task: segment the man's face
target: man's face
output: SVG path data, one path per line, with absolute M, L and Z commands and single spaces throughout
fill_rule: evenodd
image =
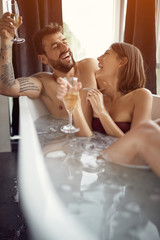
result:
M 66 73 L 70 71 L 71 69 L 75 64 L 75 62 L 73 58 L 73 55 L 69 46 L 66 40 L 66 39 L 62 33 L 58 32 L 59 33 L 51 34 L 46 36 L 42 39 L 42 43 L 44 47 L 45 54 L 47 58 L 48 62 L 48 65 L 52 68 L 59 71 L 64 72 Z

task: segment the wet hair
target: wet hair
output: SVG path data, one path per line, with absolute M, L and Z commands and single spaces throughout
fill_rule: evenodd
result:
M 139 49 L 136 47 L 130 44 L 122 42 L 123 43 L 113 43 L 111 46 L 112 49 L 117 53 L 120 58 L 126 57 L 128 60 L 128 62 L 120 69 L 118 78 L 119 78 L 118 86 L 118 90 L 122 93 L 125 94 L 131 91 L 136 89 L 145 87 L 146 79 L 146 77 L 144 67 L 144 63 L 142 55 Z
M 61 34 L 63 31 L 62 26 L 57 23 L 52 23 L 48 25 L 47 25 L 34 34 L 32 38 L 33 43 L 35 50 L 37 54 L 45 54 L 44 47 L 42 43 L 43 36 L 44 37 L 48 35 L 53 34 L 60 32 Z

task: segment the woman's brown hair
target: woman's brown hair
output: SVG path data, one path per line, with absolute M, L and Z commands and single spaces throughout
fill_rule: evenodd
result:
M 118 90 L 124 94 L 128 93 L 129 92 L 138 88 L 142 88 L 145 87 L 146 79 L 144 68 L 144 63 L 142 55 L 139 49 L 136 47 L 130 44 L 122 42 L 123 43 L 113 43 L 111 46 L 112 49 L 118 54 L 120 58 L 126 57 L 128 60 L 128 62 L 120 69 L 119 76 Z

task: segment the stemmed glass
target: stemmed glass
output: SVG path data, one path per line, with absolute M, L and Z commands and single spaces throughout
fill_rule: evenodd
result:
M 76 105 L 78 101 L 78 91 L 76 89 L 77 82 L 78 78 L 74 77 L 64 77 L 64 80 L 68 82 L 68 86 L 66 94 L 63 99 L 63 102 L 68 113 L 69 117 L 69 122 L 68 124 L 61 127 L 60 129 L 62 132 L 69 133 L 74 133 L 79 131 L 80 130 L 79 128 L 75 128 L 72 123 L 72 114 Z
M 19 25 L 19 10 L 18 5 L 16 0 L 8 0 L 6 1 L 7 11 L 11 13 L 11 17 L 14 19 L 15 33 L 14 39 L 12 41 L 17 44 L 20 44 L 26 41 L 25 40 L 24 38 L 19 38 L 17 29 Z

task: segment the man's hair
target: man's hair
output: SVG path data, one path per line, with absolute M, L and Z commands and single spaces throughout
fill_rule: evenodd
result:
M 48 25 L 47 25 L 35 33 L 32 38 L 33 43 L 35 50 L 37 53 L 38 54 L 45 54 L 44 47 L 42 43 L 42 41 L 43 37 L 48 35 L 60 32 L 61 34 L 63 31 L 62 26 L 57 23 L 52 23 Z
M 112 49 L 118 54 L 120 58 L 127 57 L 128 61 L 126 65 L 120 69 L 119 76 L 118 90 L 123 93 L 125 94 L 129 92 L 138 88 L 142 88 L 145 87 L 146 79 L 146 77 L 144 67 L 144 63 L 142 55 L 139 49 L 136 47 L 130 44 L 122 42 L 123 43 L 113 43 L 111 46 Z

